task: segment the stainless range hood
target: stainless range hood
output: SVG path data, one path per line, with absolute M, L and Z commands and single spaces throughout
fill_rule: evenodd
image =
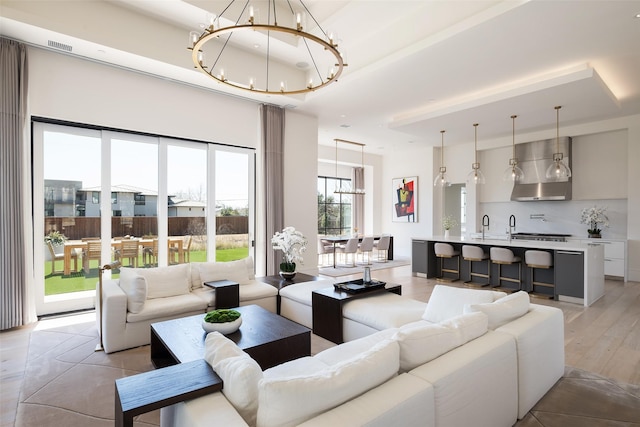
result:
M 524 172 L 524 179 L 514 185 L 511 197 L 511 201 L 536 201 L 559 200 L 571 200 L 572 194 L 572 186 L 571 177 L 562 181 L 549 180 L 545 176 L 546 170 L 553 161 L 553 154 L 557 152 L 556 138 L 552 139 L 519 144 L 515 145 L 515 150 L 518 164 Z M 559 142 L 559 148 L 567 165 L 571 168 L 571 137 L 560 137 Z

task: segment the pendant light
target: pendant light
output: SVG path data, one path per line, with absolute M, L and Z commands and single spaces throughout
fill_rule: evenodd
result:
M 518 160 L 516 156 L 515 149 L 515 118 L 517 118 L 517 115 L 511 115 L 512 123 L 512 157 L 509 162 L 509 166 L 504 172 L 503 176 L 503 180 L 508 181 L 518 182 L 524 180 L 524 173 L 522 169 L 518 166 Z
M 438 175 L 434 178 L 434 186 L 439 186 L 443 187 L 451 185 L 446 174 L 446 168 L 444 165 L 444 136 L 445 130 L 441 130 L 441 160 L 440 167 Z
M 546 178 L 550 179 L 554 179 L 559 181 L 566 180 L 571 176 L 571 171 L 570 169 L 563 160 L 563 153 L 560 152 L 559 133 L 559 111 L 562 106 L 555 106 L 556 114 L 556 151 L 553 155 L 553 163 L 547 168 L 546 173 Z
M 478 184 L 485 184 L 485 179 L 484 175 L 480 169 L 480 164 L 477 159 L 477 129 L 478 123 L 473 124 L 474 128 L 475 137 L 474 138 L 474 151 L 475 161 L 472 165 L 472 170 L 467 176 L 467 183 Z

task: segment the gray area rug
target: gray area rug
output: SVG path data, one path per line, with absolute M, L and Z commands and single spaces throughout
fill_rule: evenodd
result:
M 356 263 L 355 267 L 349 267 L 339 263 L 335 268 L 332 266 L 327 266 L 319 268 L 319 274 L 334 277 L 363 273 L 366 266 L 370 267 L 371 271 L 381 270 L 391 268 L 408 265 L 412 262 L 408 259 L 395 259 L 385 262 L 380 262 L 374 261 L 369 265 L 359 262 Z
M 93 312 L 84 316 L 88 319 L 82 323 L 55 326 L 47 329 L 39 326 L 31 335 L 25 377 L 21 392 L 15 425 L 22 427 L 61 426 L 69 427 L 114 426 L 115 379 L 152 370 L 148 346 L 141 347 L 111 354 L 93 351 L 98 341 Z M 517 427 L 541 427 L 640 426 L 640 385 L 625 384 L 584 371 L 567 367 L 564 376 L 541 400 L 524 419 L 516 423 Z M 134 425 L 139 427 L 160 425 L 159 410 L 137 417 Z M 321 338 L 312 335 L 312 353 L 327 347 Z

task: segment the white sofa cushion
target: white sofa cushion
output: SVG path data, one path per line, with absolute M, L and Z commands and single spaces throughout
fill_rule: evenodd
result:
M 189 276 L 190 278 L 190 264 L 181 264 L 172 266 L 148 268 L 131 268 L 132 272 L 146 279 L 147 287 L 147 299 L 161 298 L 181 295 L 189 293 L 190 289 Z
M 139 313 L 143 309 L 145 301 L 147 298 L 147 284 L 146 280 L 143 276 L 139 275 L 130 268 L 120 268 L 120 274 L 119 285 L 123 290 L 127 296 L 127 310 L 132 313 Z
M 464 313 L 483 312 L 488 316 L 489 321 L 488 328 L 494 330 L 499 327 L 526 314 L 529 309 L 530 301 L 528 293 L 524 291 L 519 291 L 499 299 L 491 303 L 475 304 L 468 304 L 464 306 Z
M 245 259 L 226 262 L 206 262 L 198 264 L 201 286 L 203 282 L 223 280 L 229 280 L 237 283 L 243 285 L 250 283 L 250 277 L 246 265 Z
M 506 293 L 487 290 L 480 290 L 459 288 L 443 285 L 436 285 L 433 290 L 428 302 L 422 318 L 427 321 L 437 323 L 463 314 L 465 305 L 470 304 L 490 303 L 498 299 L 507 295 Z
M 204 311 L 206 308 L 206 302 L 202 299 L 191 293 L 163 298 L 148 299 L 145 303 L 143 309 L 138 313 L 127 312 L 126 317 L 126 322 L 133 323 L 158 319 L 164 319 L 183 314 L 190 314 L 196 312 L 202 312 L 204 317 Z M 148 325 L 146 329 L 147 343 L 148 343 L 149 330 Z
M 383 340 L 367 351 L 312 375 L 288 376 L 275 376 L 283 369 L 275 370 L 269 369 L 264 372 L 264 377 L 259 383 L 259 399 L 257 423 L 258 427 L 281 427 L 297 425 L 327 410 L 343 403 L 385 382 L 397 374 L 399 366 L 399 348 L 397 342 L 390 340 Z
M 487 316 L 482 313 L 471 313 L 452 318 L 439 324 L 435 324 L 422 320 L 405 325 L 398 329 L 393 338 L 397 340 L 400 346 L 400 371 L 408 371 L 432 360 L 447 352 L 468 342 L 486 333 L 488 320 Z
M 284 287 L 280 291 L 281 298 L 286 298 L 299 303 L 310 306 L 312 305 L 312 292 L 316 290 L 331 287 L 335 284 L 335 279 L 322 279 L 318 280 L 294 284 Z
M 342 361 L 353 358 L 367 351 L 380 342 L 388 339 L 392 339 L 397 330 L 396 328 L 389 328 L 355 340 L 343 343 L 337 346 L 331 347 L 313 356 L 315 359 L 320 360 L 327 365 L 332 366 L 342 362 Z
M 424 312 L 426 304 L 419 301 L 392 293 L 386 292 L 387 293 L 378 294 L 367 297 L 351 300 L 345 303 L 343 307 L 343 317 L 368 326 L 377 330 L 383 330 L 388 328 L 399 327 L 405 324 L 419 320 Z
M 217 332 L 213 332 L 208 334 L 205 340 L 205 359 L 224 382 L 222 392 L 249 425 L 255 425 L 258 406 L 258 383 L 264 376 L 258 363 L 223 335 Z

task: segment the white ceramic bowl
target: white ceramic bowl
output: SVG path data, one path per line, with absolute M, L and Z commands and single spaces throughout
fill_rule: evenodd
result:
M 202 325 L 203 329 L 207 332 L 212 332 L 216 331 L 221 333 L 225 335 L 233 333 L 238 330 L 242 323 L 242 318 L 241 316 L 235 320 L 231 322 L 219 323 L 210 323 L 203 320 Z

